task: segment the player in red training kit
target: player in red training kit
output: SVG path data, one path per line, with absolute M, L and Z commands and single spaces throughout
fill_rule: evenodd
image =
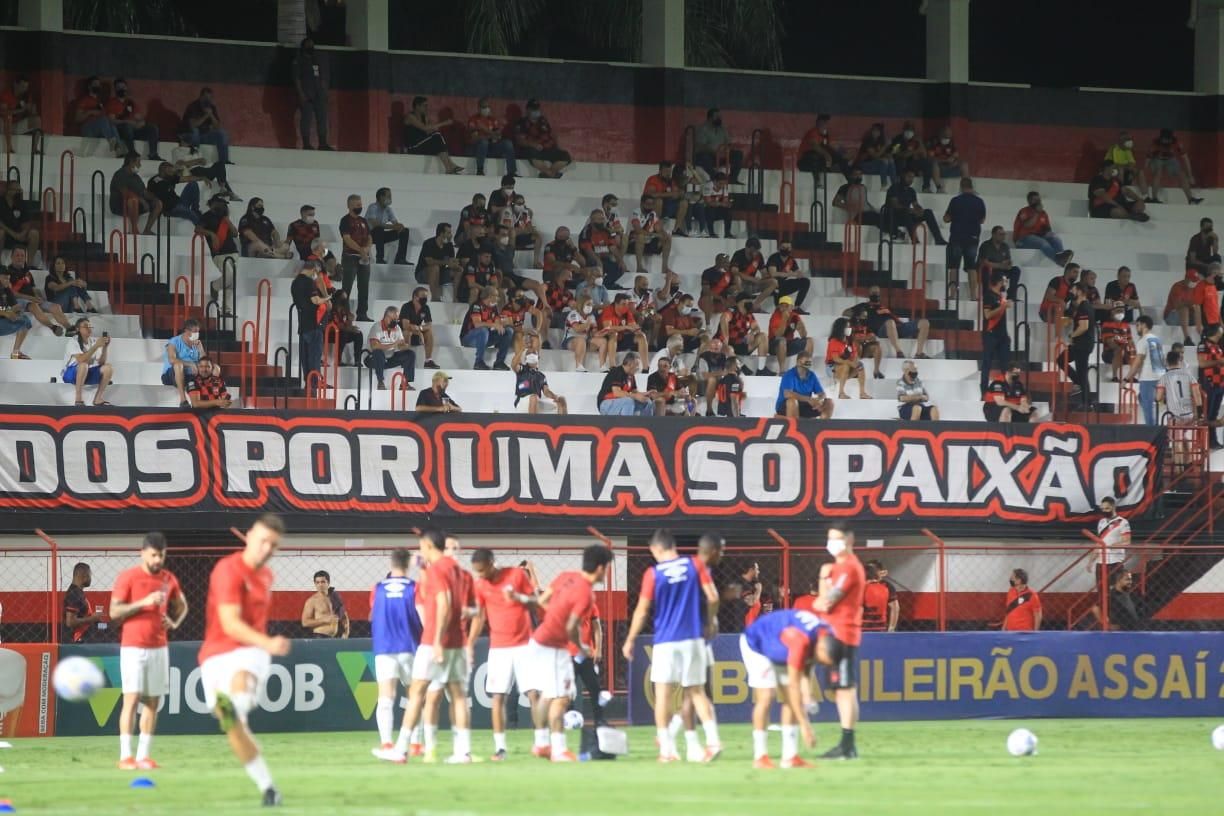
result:
M 164 565 L 166 554 L 166 538 L 159 531 L 145 535 L 140 552 L 141 565 L 121 572 L 114 585 L 109 608 L 110 621 L 122 624 L 120 656 L 123 702 L 119 723 L 120 737 L 120 770 L 154 770 L 159 766 L 149 755 L 156 723 L 159 701 L 169 690 L 169 665 L 167 631 L 178 628 L 187 613 L 187 605 L 177 579 Z M 136 754 L 132 755 L 131 740 L 137 703 L 141 707 L 140 732 Z
M 286 637 L 266 635 L 273 575 L 266 564 L 276 552 L 284 531 L 283 521 L 275 514 L 264 514 L 244 533 L 245 548 L 218 561 L 211 574 L 207 599 L 205 637 L 198 656 L 205 701 L 218 719 L 234 753 L 243 764 L 246 772 L 262 793 L 264 806 L 281 805 L 281 797 L 247 723 L 248 714 L 255 707 L 257 695 L 270 670 L 271 657 L 288 655 L 292 644 Z
M 854 731 L 859 715 L 857 692 L 858 648 L 861 642 L 864 592 L 866 583 L 864 567 L 853 551 L 854 535 L 842 525 L 835 525 L 828 531 L 827 548 L 835 561 L 828 578 L 827 595 L 824 586 L 815 608 L 831 625 L 834 633 L 830 646 L 832 664 L 827 672 L 827 686 L 834 689 L 842 734 L 840 743 L 821 756 L 825 759 L 847 760 L 858 759 Z

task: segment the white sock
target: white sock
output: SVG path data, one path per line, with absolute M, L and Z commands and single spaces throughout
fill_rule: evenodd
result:
M 550 744 L 549 730 L 546 728 L 538 728 L 534 730 L 534 747 L 548 747 Z
M 132 759 L 131 734 L 121 734 L 119 738 L 120 742 L 120 760 Z
M 702 724 L 705 736 L 706 746 L 711 747 L 720 746 L 721 742 L 718 730 L 718 725 L 716 720 L 711 720 Z
M 401 753 L 408 753 L 411 731 L 405 727 L 401 727 L 395 747 L 396 750 Z
M 676 739 L 684 727 L 683 718 L 679 715 L 674 715 L 670 721 L 668 727 L 669 733 L 673 741 Z
M 763 730 L 753 730 L 752 736 L 754 760 L 759 759 L 768 755 L 767 731 Z
M 141 733 L 138 738 L 136 757 L 137 761 L 148 759 L 149 757 L 153 735 Z
M 453 754 L 458 757 L 468 756 L 471 752 L 470 739 L 470 729 L 453 729 Z
M 422 743 L 422 727 L 419 723 L 411 729 L 410 740 L 411 744 L 416 744 L 418 745 Z
M 554 758 L 568 751 L 565 732 L 561 732 L 551 732 L 550 737 L 551 753 Z
M 782 757 L 783 761 L 792 759 L 798 754 L 798 726 L 794 725 L 790 725 L 781 727 L 782 743 Z
M 390 698 L 379 697 L 376 707 L 376 721 L 381 745 L 386 745 L 392 743 L 392 737 L 394 706 L 394 701 Z
M 424 748 L 427 754 L 436 750 L 438 726 L 427 724 L 424 727 Z
M 254 759 L 244 765 L 245 771 L 261 792 L 266 791 L 273 786 L 273 781 L 269 770 L 266 763 L 261 755 L 257 755 Z
M 667 727 L 662 728 L 657 728 L 657 738 L 659 745 L 659 756 L 671 756 L 675 754 L 675 744 Z
M 500 733 L 494 732 L 493 737 L 495 751 L 507 751 L 507 742 L 505 732 Z
M 695 730 L 686 730 L 684 734 L 687 752 L 700 751 L 701 747 Z

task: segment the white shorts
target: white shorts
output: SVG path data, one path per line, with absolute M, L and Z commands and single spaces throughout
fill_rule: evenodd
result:
M 491 695 L 507 694 L 511 688 L 512 680 L 517 682 L 520 692 L 534 690 L 528 684 L 531 679 L 529 649 L 528 644 L 520 646 L 492 648 L 488 650 L 486 683 L 486 692 Z
M 704 685 L 707 675 L 707 645 L 704 639 L 696 638 L 655 644 L 652 651 L 650 679 L 652 683 L 676 684 L 686 688 Z
M 145 648 L 124 646 L 120 648 L 120 662 L 122 693 L 127 694 L 135 693 L 147 697 L 164 697 L 169 691 L 169 668 L 168 647 Z
M 537 398 L 537 413 L 550 413 L 554 414 L 558 412 L 557 404 L 552 400 L 542 396 Z M 529 413 L 530 403 L 530 397 L 525 397 L 520 400 L 518 408 L 518 413 Z
M 217 699 L 216 694 L 219 690 L 228 695 L 232 693 L 232 684 L 234 675 L 243 672 L 253 675 L 257 684 L 252 691 L 257 696 L 270 671 L 271 657 L 269 653 L 257 647 L 243 647 L 209 657 L 201 665 L 201 678 L 206 706 L 211 710 L 215 707 Z
M 573 698 L 576 692 L 572 658 L 566 649 L 543 646 L 533 640 L 528 643 L 526 657 L 529 668 L 529 675 L 525 684 L 527 688 L 538 690 L 544 699 Z
M 413 663 L 412 677 L 413 681 L 429 681 L 430 690 L 437 690 L 452 683 L 461 683 L 465 695 L 467 691 L 468 675 L 468 667 L 465 653 L 462 648 L 443 649 L 444 659 L 442 663 L 434 663 L 434 647 L 430 645 L 420 645 L 415 655 Z
M 412 679 L 414 656 L 410 651 L 400 653 L 374 654 L 374 670 L 376 681 L 380 683 L 387 681 L 398 681 L 406 686 L 410 684 Z
M 753 650 L 749 645 L 745 635 L 741 635 L 740 642 L 741 655 L 745 666 L 749 687 L 755 689 L 774 689 L 787 684 L 787 675 L 784 667 L 774 663 L 767 657 Z

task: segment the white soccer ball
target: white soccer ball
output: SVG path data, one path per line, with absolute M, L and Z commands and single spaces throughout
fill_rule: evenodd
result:
M 105 685 L 105 677 L 97 665 L 84 657 L 72 656 L 58 662 L 53 675 L 53 684 L 57 694 L 65 700 L 76 702 L 86 700 Z
M 575 710 L 568 710 L 563 716 L 563 724 L 566 729 L 575 730 L 582 728 L 585 721 L 583 714 Z
M 1220 725 L 1213 730 L 1212 735 L 1212 741 L 1213 747 L 1217 750 L 1224 751 L 1224 725 Z
M 1020 728 L 1012 731 L 1007 738 L 1007 750 L 1013 756 L 1028 756 L 1037 754 L 1038 740 L 1037 736 L 1028 729 Z

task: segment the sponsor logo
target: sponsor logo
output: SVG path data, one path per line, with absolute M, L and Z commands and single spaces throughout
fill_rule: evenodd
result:
M 88 702 L 98 726 L 103 727 L 109 721 L 119 702 L 122 697 L 122 682 L 119 657 L 115 656 L 109 657 L 93 657 L 89 658 L 102 672 L 108 682 L 107 686 L 97 690 L 93 696 L 89 698 Z
M 335 657 L 363 720 L 367 720 L 371 717 L 376 707 L 378 694 L 378 683 L 372 679 L 365 679 L 374 677 L 374 662 L 372 652 L 345 651 L 336 653 Z

